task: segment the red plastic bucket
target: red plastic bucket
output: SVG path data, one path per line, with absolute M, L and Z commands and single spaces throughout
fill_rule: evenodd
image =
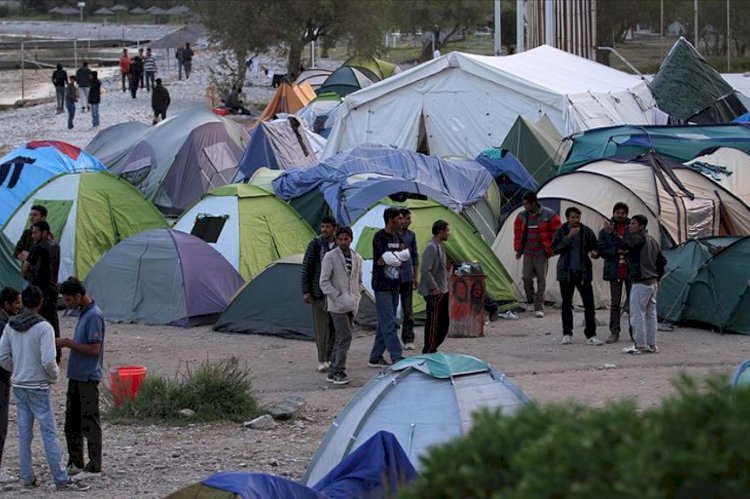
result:
M 115 407 L 120 407 L 125 399 L 135 400 L 142 381 L 146 378 L 147 368 L 142 366 L 123 366 L 114 368 L 110 372 L 110 379 L 113 396 L 113 400 Z

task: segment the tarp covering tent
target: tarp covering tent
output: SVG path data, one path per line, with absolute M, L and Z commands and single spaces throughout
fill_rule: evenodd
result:
M 704 242 L 691 242 L 664 252 L 668 261 L 667 272 L 681 272 L 688 275 L 692 268 L 694 275 L 681 279 L 677 277 L 661 286 L 657 304 L 659 315 L 673 322 L 704 325 L 722 332 L 732 332 L 750 335 L 750 266 L 746 265 L 750 258 L 750 237 L 731 238 L 726 241 L 714 239 Z M 708 250 L 698 251 L 691 247 L 698 244 L 708 245 Z M 665 302 L 660 306 L 659 301 L 663 296 Z M 665 301 L 674 298 L 682 301 Z M 699 256 L 704 256 L 705 260 L 701 262 Z
M 309 304 L 304 302 L 300 288 L 303 254 L 297 254 L 284 257 L 272 263 L 247 283 L 234 297 L 214 325 L 214 330 L 224 332 L 261 334 L 293 339 L 314 341 L 312 314 Z M 368 292 L 364 292 L 360 306 L 360 312 L 356 318 L 357 322 L 363 326 L 373 328 L 375 323 L 374 300 Z M 277 306 L 283 302 L 284 312 L 280 314 Z M 363 280 L 370 277 L 363 275 Z
M 295 81 L 296 84 L 308 83 L 313 90 L 319 88 L 332 73 L 331 70 L 320 68 L 310 68 L 301 72 L 298 76 Z
M 289 255 L 304 252 L 308 243 L 316 234 L 294 209 L 267 191 L 255 186 L 244 184 L 230 184 L 207 193 L 202 199 L 186 210 L 173 227 L 201 238 L 219 251 L 246 280 L 253 278 L 272 262 Z
M 343 66 L 346 66 L 365 69 L 376 75 L 379 80 L 382 80 L 400 72 L 399 66 L 389 62 L 369 56 L 352 56 L 343 63 Z
M 474 161 L 485 167 L 494 178 L 501 194 L 502 206 L 500 219 L 522 204 L 522 196 L 528 192 L 536 192 L 539 188 L 539 184 L 527 170 L 511 152 L 500 148 L 489 148 L 478 155 Z
M 61 253 L 59 278 L 63 280 L 70 276 L 76 276 L 83 279 L 104 254 L 123 239 L 149 229 L 166 226 L 166 222 L 158 210 L 127 182 L 118 179 L 107 172 L 88 172 L 61 175 L 49 181 L 30 194 L 27 199 L 12 215 L 2 230 L 10 241 L 17 241 L 27 225 L 28 215 L 32 205 L 39 204 L 46 206 L 48 210 L 47 220 L 60 246 Z
M 108 167 L 115 165 L 126 157 L 131 150 L 134 144 L 146 135 L 151 130 L 150 126 L 144 123 L 136 121 L 125 121 L 106 128 L 98 132 L 85 148 L 86 152 L 92 155 Z
M 60 141 L 42 141 L 30 141 L 0 158 L 0 224 L 0 228 L 6 223 L 11 215 L 25 200 L 36 189 L 50 179 L 65 173 L 104 171 L 106 167 L 98 160 L 88 153 L 83 151 L 77 147 Z
M 733 148 L 721 147 L 707 154 L 700 156 L 684 164 L 695 169 L 723 187 L 746 203 L 750 205 L 750 154 Z
M 344 65 L 334 71 L 316 91 L 318 95 L 326 93 L 333 92 L 342 97 L 346 96 L 354 92 L 367 87 L 380 80 L 376 74 L 365 68 L 357 68 Z
M 297 116 L 304 121 L 309 129 L 325 138 L 329 136 L 335 122 L 336 117 L 341 107 L 342 98 L 337 94 L 333 92 L 329 92 L 318 96 L 314 99 L 304 108 L 297 113 Z
M 513 414 L 517 409 L 530 402 L 529 398 L 504 375 L 476 357 L 440 352 L 411 357 L 391 366 L 372 379 L 358 392 L 337 417 L 313 457 L 301 482 L 308 485 L 316 483 L 343 459 L 352 453 L 378 431 L 383 430 L 393 433 L 411 462 L 419 469 L 420 459 L 431 446 L 447 442 L 465 435 L 472 427 L 472 414 L 479 409 L 497 409 L 507 415 Z
M 518 117 L 503 141 L 501 147 L 513 153 L 514 155 L 540 184 L 543 183 L 557 174 L 558 165 L 563 156 L 562 137 L 548 117 L 545 115 L 535 121 L 523 116 Z
M 116 322 L 130 322 L 142 324 L 166 324 L 185 327 L 209 322 L 224 310 L 232 296 L 243 285 L 243 280 L 233 267 L 216 251 L 201 239 L 172 229 L 158 228 L 136 234 L 122 241 L 105 254 L 86 277 L 87 292 L 94 298 L 108 320 Z
M 281 477 L 266 474 L 242 472 L 218 472 L 199 483 L 185 488 L 168 496 L 167 499 L 360 499 L 380 499 L 388 497 L 395 497 L 400 487 L 414 480 L 418 474 L 394 435 L 386 431 L 378 431 L 357 449 L 339 463 L 315 485 L 308 487 Z
M 249 178 L 258 168 L 265 167 L 278 170 L 285 170 L 295 167 L 311 166 L 318 163 L 318 159 L 308 137 L 308 132 L 304 124 L 295 117 L 291 116 L 287 118 L 260 123 L 252 131 L 248 144 L 240 160 L 239 167 L 240 172 L 244 178 Z
M 372 253 L 372 240 L 375 233 L 383 227 L 383 213 L 388 206 L 404 206 L 410 209 L 412 217 L 412 224 L 409 229 L 416 233 L 418 249 L 421 252 L 432 237 L 431 228 L 433 223 L 441 218 L 450 224 L 451 233 L 446 245 L 447 258 L 450 263 L 469 262 L 480 262 L 487 277 L 486 285 L 488 297 L 499 302 L 512 302 L 514 298 L 510 276 L 478 232 L 463 218 L 447 208 L 431 200 L 408 200 L 402 203 L 385 198 L 362 215 L 352 226 L 354 237 L 352 244 L 356 251 L 361 254 L 364 260 L 363 269 L 364 285 L 371 293 Z M 414 293 L 414 315 L 421 320 L 425 318 L 425 305 L 422 297 Z
M 733 87 L 736 96 L 743 104 L 746 108 L 750 109 L 750 73 L 747 72 L 743 73 L 722 73 L 721 75 L 724 80 Z
M 249 136 L 239 124 L 205 110 L 194 109 L 169 118 L 155 126 L 132 145 L 129 153 L 121 160 L 109 166 L 111 172 L 124 178 L 135 186 L 165 214 L 177 215 L 208 191 L 231 182 L 235 177 L 244 146 Z
M 276 92 L 271 100 L 266 106 L 258 119 L 259 122 L 272 120 L 278 114 L 295 114 L 315 98 L 316 94 L 308 82 L 304 82 L 300 84 L 292 84 L 285 80 L 282 80 Z
M 587 129 L 618 124 L 654 124 L 662 117 L 645 82 L 631 75 L 545 45 L 521 53 L 502 57 L 484 56 L 454 52 L 432 60 L 347 96 L 323 155 L 327 157 L 366 142 L 375 143 L 424 152 L 441 157 L 472 157 L 489 147 L 496 146 L 503 140 L 519 115 L 535 119 L 546 114 L 561 134 L 565 135 Z
M 574 135 L 565 140 L 571 143 L 567 157 L 559 169 L 559 173 L 567 173 L 593 161 L 616 156 L 633 156 L 653 151 L 662 156 L 681 162 L 689 161 L 700 155 L 705 151 L 718 147 L 733 147 L 750 153 L 750 126 L 742 124 L 718 124 L 714 125 L 651 126 L 622 126 L 597 129 Z
M 735 94 L 734 90 L 685 38 L 680 37 L 663 61 L 660 68 L 651 81 L 650 86 L 659 108 L 680 122 L 709 123 L 726 123 L 748 111 Z
M 404 192 L 431 198 L 443 205 L 467 217 L 486 239 L 491 241 L 494 237 L 500 200 L 493 178 L 485 168 L 473 162 L 458 164 L 406 150 L 399 150 L 377 145 L 364 145 L 344 152 L 323 161 L 315 167 L 287 171 L 273 181 L 274 192 L 284 200 L 291 200 L 316 189 L 320 189 L 337 222 L 349 225 L 383 197 Z
M 3 232 L 0 232 L 0 288 L 8 286 L 20 290 L 22 286 L 22 279 L 20 269 L 20 263 L 15 259 L 13 254 L 14 250 L 14 244 L 7 238 Z

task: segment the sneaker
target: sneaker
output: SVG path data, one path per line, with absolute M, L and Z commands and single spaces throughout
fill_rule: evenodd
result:
M 39 482 L 36 476 L 29 482 L 25 482 L 21 485 L 25 488 L 30 488 L 28 489 L 40 487 L 39 486 Z
M 535 317 L 538 318 L 543 318 L 544 316 L 544 312 L 542 311 L 536 311 L 535 313 Z
M 511 320 L 516 320 L 518 319 L 518 315 L 514 312 L 511 310 L 509 310 L 503 313 L 498 313 L 497 317 L 502 319 Z
M 634 355 L 640 355 L 644 352 L 640 349 L 635 346 L 631 346 L 623 349 L 623 353 Z
M 404 350 L 415 350 L 416 348 L 414 343 L 413 342 L 409 342 L 409 343 L 404 344 Z
M 601 346 L 604 344 L 598 337 L 594 336 L 591 336 L 593 337 L 587 339 L 587 343 L 588 345 L 597 346 Z
M 56 491 L 75 491 L 82 492 L 90 490 L 90 485 L 87 485 L 80 482 L 69 479 L 68 483 L 56 484 Z
M 334 382 L 334 374 L 330 373 L 328 373 L 326 377 L 326 381 L 332 383 Z
M 333 377 L 332 383 L 335 385 L 342 385 L 347 384 L 350 382 L 350 378 L 347 376 L 345 372 L 338 372 L 340 373 L 336 373 Z
M 372 368 L 386 368 L 390 366 L 391 364 L 386 361 L 386 360 L 382 358 L 380 359 L 375 361 L 371 360 L 368 362 L 368 366 Z
M 0 484 L 4 484 L 11 483 L 18 481 L 18 478 L 14 477 L 10 475 L 6 472 L 4 471 L 0 471 Z
M 609 344 L 613 344 L 618 342 L 619 340 L 619 334 L 612 333 L 609 336 L 605 341 L 605 343 Z
M 67 474 L 68 472 L 69 477 L 75 476 L 83 471 L 83 468 L 80 468 L 74 464 L 70 463 L 66 468 Z
M 659 353 L 659 348 L 655 345 L 649 345 L 644 349 L 644 353 Z
M 97 471 L 91 466 L 91 462 L 89 464 L 85 466 L 81 472 L 71 477 L 72 481 L 77 481 L 101 477 L 101 471 Z
M 563 335 L 561 343 L 564 345 L 568 345 L 572 343 L 572 336 L 570 335 Z
M 326 371 L 330 367 L 330 363 L 328 362 L 322 362 L 318 364 L 317 371 L 322 373 Z

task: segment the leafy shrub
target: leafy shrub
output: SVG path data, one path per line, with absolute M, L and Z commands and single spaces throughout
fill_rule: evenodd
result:
M 213 362 L 205 360 L 195 368 L 188 367 L 184 374 L 179 373 L 172 379 L 156 376 L 148 376 L 140 386 L 138 396 L 133 400 L 126 399 L 120 407 L 113 407 L 111 390 L 107 392 L 105 398 L 111 407 L 108 412 L 109 418 L 116 422 L 127 422 L 149 420 L 173 421 L 178 418 L 178 410 L 187 409 L 195 410 L 195 416 L 189 419 L 203 421 L 226 420 L 239 421 L 259 415 L 260 409 L 252 394 L 251 374 L 248 367 L 240 363 L 239 359 L 233 357 Z
M 660 407 L 640 413 L 632 402 L 614 403 L 600 409 L 571 405 L 523 408 L 511 418 L 495 412 L 482 412 L 475 417 L 475 425 L 469 434 L 463 438 L 435 448 L 423 460 L 420 478 L 411 487 L 402 490 L 401 498 L 534 498 L 561 497 L 592 498 L 749 497 L 750 486 L 750 388 L 733 392 L 718 379 L 711 379 L 703 387 L 685 377 L 678 384 L 678 395 L 664 401 Z

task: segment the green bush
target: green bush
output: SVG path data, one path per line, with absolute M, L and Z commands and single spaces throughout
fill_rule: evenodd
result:
M 477 414 L 473 430 L 463 438 L 435 448 L 423 459 L 420 477 L 411 487 L 402 490 L 401 498 L 482 498 L 513 499 L 563 497 L 592 498 L 750 497 L 750 388 L 732 392 L 721 380 L 711 379 L 703 387 L 686 378 L 678 382 L 678 394 L 658 407 L 641 413 L 632 402 L 616 403 L 597 409 L 573 405 L 523 408 L 512 418 L 493 411 Z
M 148 376 L 140 386 L 138 396 L 133 400 L 126 399 L 120 407 L 115 407 L 112 403 L 112 395 L 111 390 L 106 393 L 105 399 L 110 407 L 106 415 L 115 422 L 154 421 L 173 421 L 179 418 L 178 411 L 188 409 L 195 411 L 195 415 L 189 421 L 207 421 L 224 420 L 239 421 L 259 415 L 260 409 L 253 395 L 250 369 L 236 358 L 232 358 L 211 362 L 206 360 L 195 368 L 188 367 L 185 373 L 179 373 L 172 379 L 156 376 Z

